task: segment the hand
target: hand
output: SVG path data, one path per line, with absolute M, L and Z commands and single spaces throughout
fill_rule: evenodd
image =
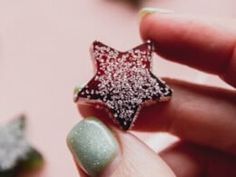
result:
M 68 144 L 72 152 L 81 176 L 88 176 L 86 172 L 92 176 L 131 177 L 200 177 L 204 176 L 211 177 L 236 177 L 236 91 L 195 84 L 173 79 L 165 79 L 174 90 L 174 95 L 169 104 L 157 104 L 143 109 L 133 128 L 134 130 L 151 132 L 162 131 L 166 131 L 179 137 L 180 141 L 167 149 L 157 154 L 153 151 L 136 137 L 129 132 L 123 132 L 114 127 L 107 117 L 106 113 L 101 110 L 94 109 L 91 105 L 80 106 L 79 108 L 84 117 L 96 116 L 113 130 L 108 129 L 101 121 L 90 119 L 85 119 L 75 126 L 68 136 Z M 236 87 L 236 32 L 226 27 L 224 22 L 224 28 L 200 20 L 188 18 L 171 14 L 161 14 L 153 13 L 144 16 L 141 23 L 141 34 L 144 39 L 151 39 L 157 43 L 157 53 L 167 59 L 184 64 L 197 69 L 220 76 L 223 80 L 235 87 Z

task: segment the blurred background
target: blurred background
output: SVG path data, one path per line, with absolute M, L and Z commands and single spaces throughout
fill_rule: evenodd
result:
M 137 14 L 138 10 L 142 7 L 156 7 L 173 10 L 176 13 L 180 13 L 226 18 L 236 18 L 236 13 L 235 9 L 236 3 L 234 0 L 184 0 L 144 0 L 139 5 L 135 4 L 134 0 L 118 0 L 0 0 L 0 124 L 4 124 L 9 120 L 21 113 L 25 113 L 28 118 L 28 126 L 27 133 L 29 141 L 43 153 L 46 161 L 46 165 L 40 173 L 35 176 L 40 177 L 60 177 L 67 176 L 74 177 L 78 176 L 76 169 L 66 145 L 65 140 L 68 131 L 81 119 L 72 100 L 74 87 L 85 84 L 93 75 L 92 63 L 90 59 L 89 48 L 92 41 L 99 40 L 119 50 L 127 50 L 141 43 L 141 39 L 139 35 L 139 18 Z M 180 65 L 163 60 L 159 56 L 154 56 L 154 73 L 159 76 L 175 77 L 200 83 L 206 83 L 224 87 L 228 87 L 217 78 Z M 157 151 L 163 148 L 170 142 L 176 139 L 168 135 L 161 134 L 149 135 L 137 133 L 150 146 Z

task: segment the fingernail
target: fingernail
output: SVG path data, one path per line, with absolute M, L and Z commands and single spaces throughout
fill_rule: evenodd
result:
M 73 100 L 76 101 L 77 101 L 78 94 L 82 89 L 82 87 L 78 86 L 74 88 L 73 96 Z
M 76 86 L 74 89 L 74 94 L 76 94 L 81 91 L 82 87 L 80 86 Z
M 171 10 L 166 9 L 158 8 L 144 7 L 146 8 L 142 8 L 139 12 L 140 19 L 141 18 L 142 18 L 150 14 L 157 13 L 165 13 L 163 14 L 169 13 L 173 13 L 173 11 Z
M 118 154 L 119 150 L 119 146 L 117 141 L 115 137 L 109 128 L 105 126 L 102 122 L 94 118 L 86 118 L 77 124 L 70 132 L 67 137 L 67 143 L 70 149 L 77 164 L 89 175 L 93 177 L 99 176 L 104 170 L 115 158 Z

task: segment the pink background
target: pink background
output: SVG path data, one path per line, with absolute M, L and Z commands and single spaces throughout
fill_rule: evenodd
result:
M 138 26 L 139 22 L 136 9 L 114 0 L 4 0 L 0 0 L 0 109 L 0 123 L 3 123 L 20 113 L 25 112 L 28 116 L 28 138 L 44 155 L 46 159 L 46 165 L 42 172 L 35 176 L 46 177 L 60 177 L 67 176 L 74 177 L 78 176 L 70 154 L 66 146 L 65 139 L 68 132 L 80 118 L 72 99 L 73 88 L 77 85 L 83 85 L 92 77 L 93 73 L 89 52 L 89 47 L 93 40 L 100 40 L 120 50 L 125 50 L 133 47 L 141 42 Z M 171 9 L 177 13 L 181 13 L 231 18 L 236 16 L 236 2 L 233 0 L 186 0 L 158 0 L 154 1 L 146 1 L 143 6 L 148 6 Z M 201 83 L 207 82 L 215 85 L 226 86 L 218 78 L 207 75 L 183 66 L 161 60 L 155 55 L 154 66 L 154 73 L 163 76 L 176 77 Z M 149 136 L 138 134 L 153 148 L 156 150 L 163 148 L 168 142 L 175 138 L 160 134 Z

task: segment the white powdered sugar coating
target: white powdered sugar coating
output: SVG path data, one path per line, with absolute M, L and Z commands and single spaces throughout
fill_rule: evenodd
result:
M 24 136 L 24 130 L 22 130 L 21 124 L 21 120 L 17 120 L 15 121 L 10 123 L 4 127 L 0 127 L 0 170 L 7 170 L 14 167 L 19 159 L 23 159 L 25 158 L 27 153 L 30 151 L 30 147 Z
M 151 41 L 144 44 L 126 52 L 120 52 L 116 50 L 104 45 L 100 43 L 94 44 L 93 52 L 93 56 L 96 62 L 97 72 L 95 76 L 92 81 L 94 88 L 90 88 L 89 83 L 79 94 L 83 97 L 85 97 L 90 99 L 94 99 L 102 102 L 112 111 L 114 118 L 116 118 L 123 128 L 129 128 L 134 121 L 137 116 L 142 104 L 146 101 L 163 101 L 168 100 L 172 92 L 169 87 L 165 86 L 163 82 L 155 77 L 150 70 L 151 66 L 151 62 L 152 52 L 153 51 Z

